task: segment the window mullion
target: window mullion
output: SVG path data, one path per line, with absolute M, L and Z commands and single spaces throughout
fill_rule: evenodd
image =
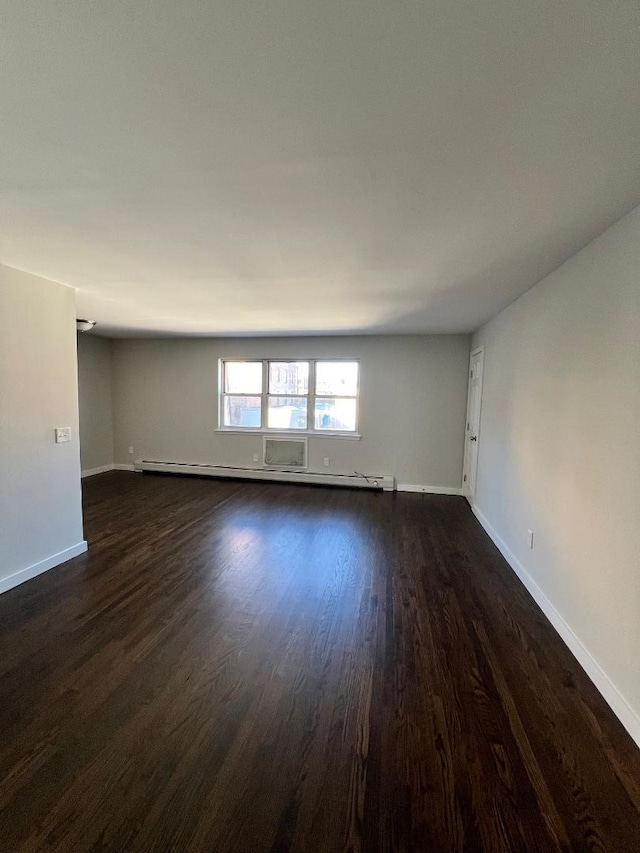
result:
M 311 431 L 315 431 L 315 397 L 316 387 L 315 383 L 316 367 L 316 360 L 310 360 L 309 365 L 309 381 L 307 407 L 307 429 Z
M 261 400 L 261 429 L 268 429 L 268 401 L 269 387 L 268 383 L 269 375 L 269 364 L 268 360 L 262 360 L 263 374 L 263 380 Z
M 220 358 L 219 363 L 218 380 L 219 384 L 218 391 L 218 425 L 221 429 L 225 424 L 225 414 L 224 416 L 225 406 L 226 380 L 226 365 L 224 360 Z

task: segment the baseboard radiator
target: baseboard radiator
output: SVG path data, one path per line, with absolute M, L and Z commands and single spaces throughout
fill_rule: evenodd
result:
M 345 475 L 307 471 L 288 470 L 273 468 L 247 468 L 222 466 L 207 464 L 172 462 L 153 460 L 140 460 L 135 463 L 135 470 L 142 472 L 169 473 L 205 476 L 217 478 L 230 478 L 323 485 L 376 489 L 392 492 L 395 488 L 395 479 L 394 475 L 372 474 L 361 474 Z

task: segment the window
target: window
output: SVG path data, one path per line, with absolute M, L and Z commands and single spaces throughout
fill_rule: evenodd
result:
M 304 431 L 331 434 L 356 433 L 358 416 L 359 362 L 343 360 L 252 360 L 242 361 L 220 360 L 220 428 L 234 430 Z

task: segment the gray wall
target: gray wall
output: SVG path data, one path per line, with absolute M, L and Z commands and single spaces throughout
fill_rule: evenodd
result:
M 482 328 L 474 337 L 474 344 L 486 345 L 476 507 L 568 627 L 565 635 L 583 657 L 583 665 L 594 675 L 636 738 L 640 736 L 640 211 L 636 209 Z M 527 528 L 535 531 L 534 550 L 527 547 Z
M 0 467 L 0 592 L 84 550 L 82 523 L 78 429 L 78 401 L 76 359 L 75 295 L 72 289 L 4 266 L 0 266 Z M 71 442 L 63 444 L 54 443 L 55 427 L 71 427 Z
M 78 373 L 80 444 L 81 464 L 83 476 L 98 469 L 112 468 L 114 461 L 113 411 L 112 386 L 112 341 L 89 333 L 78 333 Z
M 469 336 L 425 336 L 300 338 L 117 340 L 113 342 L 116 463 L 127 464 L 138 458 L 251 467 L 253 454 L 262 452 L 262 437 L 217 433 L 217 407 L 218 359 L 222 357 L 352 357 L 361 359 L 360 441 L 326 437 L 309 439 L 309 469 L 323 471 L 322 457 L 331 458 L 330 473 L 372 472 L 394 474 L 400 483 L 459 489 L 461 478 Z M 128 446 L 134 447 L 134 456 L 128 455 Z

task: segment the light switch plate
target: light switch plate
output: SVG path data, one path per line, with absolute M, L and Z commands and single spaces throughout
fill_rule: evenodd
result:
M 68 427 L 55 428 L 55 439 L 56 443 L 65 443 L 70 442 L 71 435 L 71 429 L 72 428 Z

